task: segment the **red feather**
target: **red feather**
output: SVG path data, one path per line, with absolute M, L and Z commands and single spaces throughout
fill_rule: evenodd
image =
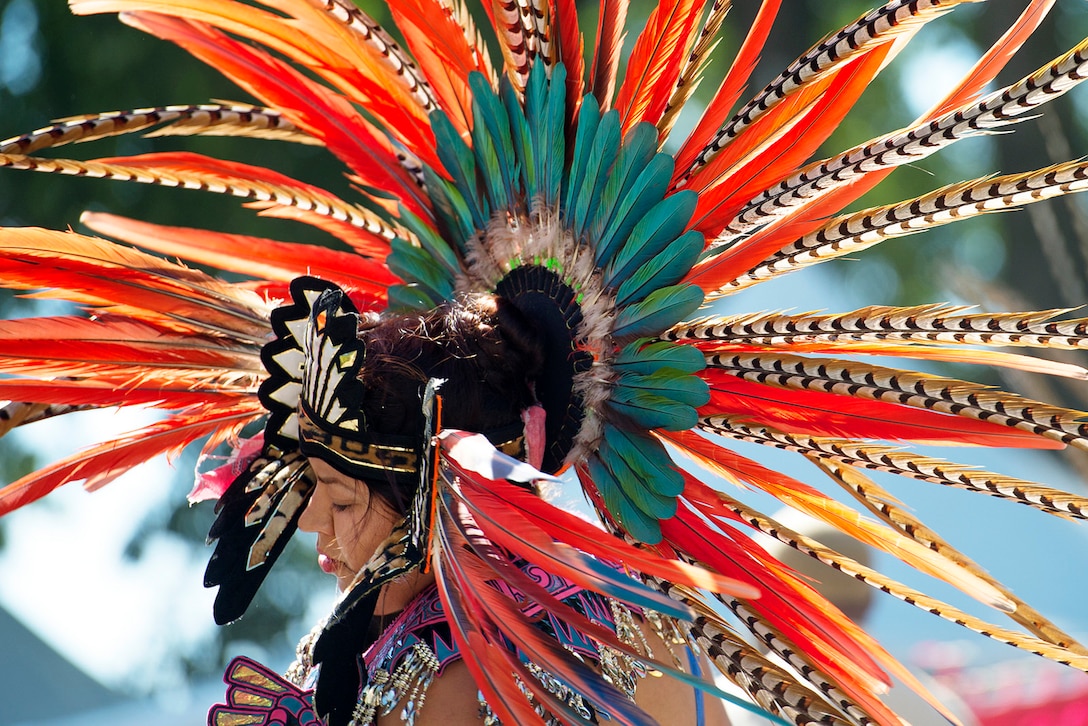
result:
M 262 238 L 183 227 L 164 226 L 102 213 L 85 213 L 80 220 L 95 231 L 162 254 L 213 267 L 217 269 L 280 282 L 289 282 L 296 277 L 307 274 L 333 281 L 343 286 L 361 290 L 378 299 L 385 299 L 387 286 L 399 282 L 384 264 L 353 254 L 307 244 L 289 243 Z
M 747 381 L 720 370 L 707 369 L 700 374 L 711 386 L 711 401 L 699 409 L 699 415 L 737 415 L 748 421 L 781 431 L 815 436 L 915 442 L 937 445 L 964 445 L 1047 449 L 1062 448 L 1060 443 L 998 424 L 880 401 L 860 399 L 817 391 L 792 390 Z
M 39 295 L 110 308 L 114 312 L 135 311 L 135 316 L 170 327 L 203 332 L 215 330 L 260 342 L 268 330 L 267 303 L 252 293 L 212 278 L 201 271 L 181 266 L 141 252 L 106 241 L 81 235 L 33 228 L 7 228 L 0 231 L 0 286 L 16 289 L 55 288 Z
M 253 47 L 238 42 L 206 25 L 150 13 L 130 13 L 121 17 L 125 22 L 158 37 L 174 42 L 198 58 L 220 71 L 265 103 L 283 112 L 292 122 L 321 141 L 371 187 L 379 188 L 396 197 L 418 216 L 429 219 L 428 203 L 415 183 L 399 163 L 391 143 L 343 97 L 308 79 L 291 66 Z
M 389 10 L 419 66 L 435 93 L 440 105 L 458 131 L 465 134 L 471 129 L 472 101 L 468 83 L 468 75 L 474 71 L 490 76 L 487 63 L 480 50 L 469 40 L 454 14 L 452 6 L 440 0 L 404 0 L 389 5 Z
M 218 402 L 185 410 L 149 426 L 121 437 L 104 442 L 28 475 L 0 489 L 0 516 L 44 496 L 58 487 L 72 481 L 84 481 L 87 490 L 95 490 L 150 459 L 163 454 L 175 453 L 199 438 L 210 435 L 221 441 L 236 433 L 246 424 L 264 413 L 257 401 L 245 401 L 227 407 Z
M 599 103 L 602 113 L 611 107 L 615 87 L 617 70 L 622 49 L 623 31 L 629 7 L 629 0 L 600 0 L 598 25 L 593 62 L 591 72 L 590 91 Z
M 576 0 L 549 0 L 549 14 L 552 26 L 551 35 L 553 46 L 558 46 L 557 59 L 564 64 L 567 74 L 566 82 L 567 112 L 567 128 L 571 129 L 585 91 L 584 39 L 580 27 Z
M 463 542 L 456 533 L 448 530 L 450 523 L 446 521 L 445 526 L 436 527 L 436 546 L 432 552 L 431 563 L 439 593 L 452 635 L 473 678 L 495 715 L 505 723 L 541 723 L 539 718 L 511 675 L 522 667 L 519 661 L 502 643 L 496 628 L 486 626 L 475 614 L 483 610 L 473 589 L 464 585 L 464 578 L 450 554 L 461 548 Z
M 0 321 L 0 369 L 21 369 L 28 372 L 26 365 L 28 361 L 50 362 L 62 365 L 70 363 L 105 364 L 160 367 L 174 369 L 185 369 L 264 374 L 257 348 L 239 346 L 222 339 L 175 334 L 141 321 L 115 316 L 100 316 L 93 319 L 60 316 L 44 318 L 29 318 Z
M 621 116 L 622 129 L 624 134 L 640 121 L 656 124 L 660 119 L 674 90 L 694 37 L 698 30 L 699 13 L 696 9 L 697 0 L 665 0 L 653 9 L 632 50 L 622 84 L 619 89 L 615 105 Z
M 177 409 L 200 404 L 213 403 L 217 405 L 237 405 L 253 398 L 251 391 L 205 390 L 183 386 L 173 388 L 156 384 L 146 387 L 130 380 L 128 387 L 114 381 L 98 381 L 93 378 L 42 381 L 4 378 L 0 380 L 0 400 L 65 405 L 103 407 L 143 405 L 167 409 Z
M 792 174 L 834 131 L 879 70 L 892 45 L 887 44 L 845 64 L 822 81 L 815 82 L 793 93 L 749 126 L 721 153 L 691 177 L 689 187 L 702 193 L 691 225 L 712 239 L 746 203 L 760 192 Z

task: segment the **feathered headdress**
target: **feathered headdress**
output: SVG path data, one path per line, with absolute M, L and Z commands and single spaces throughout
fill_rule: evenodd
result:
M 96 488 L 145 460 L 210 435 L 210 447 L 232 439 L 245 424 L 269 416 L 259 454 L 222 504 L 209 580 L 220 585 L 220 620 L 240 615 L 295 524 L 312 480 L 297 444 L 301 416 L 351 426 L 325 409 L 293 405 L 306 386 L 305 350 L 353 310 L 426 309 L 466 292 L 495 292 L 540 324 L 552 358 L 538 394 L 547 411 L 543 469 L 575 475 L 613 538 L 508 482 L 491 465 L 502 457 L 449 434 L 417 442 L 412 454 L 434 464 L 426 542 L 415 557 L 434 570 L 453 634 L 494 712 L 510 724 L 534 718 L 517 684 L 524 665 L 495 643 L 505 638 L 571 685 L 590 677 L 481 583 L 509 575 L 508 555 L 520 556 L 609 596 L 674 615 L 721 669 L 766 710 L 798 723 L 899 723 L 879 697 L 892 675 L 921 688 L 879 645 L 748 537 L 760 531 L 880 590 L 1002 642 L 1088 671 L 1088 652 L 904 510 L 863 473 L 874 469 L 1009 499 L 1063 517 L 1084 518 L 1088 502 L 1069 493 L 914 453 L 903 442 L 1088 449 L 1083 414 L 974 383 L 866 362 L 877 355 L 1005 366 L 1062 375 L 1075 370 L 988 347 L 1084 348 L 1088 319 L 1058 320 L 1054 311 L 986 315 L 951 306 L 870 307 L 838 314 L 715 314 L 705 305 L 771 278 L 948 222 L 1082 190 L 1088 183 L 1086 161 L 962 182 L 902 202 L 851 213 L 841 212 L 902 164 L 920 160 L 961 139 L 1007 128 L 1088 77 L 1088 41 L 1008 87 L 983 92 L 1054 3 L 1035 0 L 953 91 L 907 127 L 826 158 L 812 158 L 876 75 L 921 27 L 968 0 L 892 0 L 820 41 L 747 102 L 737 106 L 781 3 L 765 0 L 703 116 L 683 140 L 669 134 L 704 71 L 731 3 L 663 0 L 653 9 L 620 73 L 627 0 L 602 0 L 588 69 L 575 2 L 483 3 L 502 57 L 494 62 L 465 6 L 440 0 L 399 0 L 388 5 L 405 47 L 348 0 L 70 0 L 76 13 L 119 12 L 126 23 L 176 43 L 229 77 L 264 104 L 179 106 L 82 116 L 0 143 L 0 165 L 196 189 L 238 196 L 263 213 L 321 227 L 346 244 L 345 252 L 89 214 L 88 227 L 151 253 L 80 234 L 31 229 L 0 231 L 0 284 L 17 289 L 46 288 L 85 307 L 91 315 L 3 322 L 0 328 L 7 424 L 83 407 L 144 405 L 173 411 L 158 424 L 50 465 L 0 490 L 0 513 L 13 510 L 74 479 Z M 360 194 L 350 201 L 261 167 L 186 153 L 157 153 L 83 161 L 38 157 L 47 148 L 152 129 L 159 134 L 227 134 L 323 145 L 347 166 Z M 711 473 L 764 492 L 971 594 L 1028 631 L 982 621 L 836 553 L 705 483 Z M 730 449 L 734 439 L 795 451 L 857 498 L 870 517 Z M 616 648 L 627 648 L 528 583 L 518 584 L 545 607 Z M 765 658 L 707 604 L 709 594 L 793 670 Z M 632 720 L 607 686 L 583 689 L 588 702 Z M 168 255 L 252 278 L 233 284 L 159 256 Z M 593 557 L 627 563 L 637 580 L 596 565 Z M 414 566 L 395 546 L 376 567 Z M 326 362 L 350 378 L 351 357 Z M 326 283 L 288 285 L 304 274 Z

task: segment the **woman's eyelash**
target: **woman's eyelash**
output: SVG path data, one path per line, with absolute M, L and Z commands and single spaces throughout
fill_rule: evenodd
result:
M 344 504 L 332 503 L 331 506 L 334 511 L 341 512 L 348 510 L 353 504 Z

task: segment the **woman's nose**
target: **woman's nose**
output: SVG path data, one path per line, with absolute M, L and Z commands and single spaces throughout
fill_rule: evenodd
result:
M 327 495 L 325 493 L 325 488 L 318 484 L 298 521 L 298 526 L 302 531 L 315 533 L 323 532 L 326 524 L 330 518 L 330 507 Z

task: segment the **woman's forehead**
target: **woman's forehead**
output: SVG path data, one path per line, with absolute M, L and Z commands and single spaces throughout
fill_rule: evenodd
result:
M 341 472 L 331 465 L 321 459 L 315 458 L 310 458 L 310 464 L 312 469 L 320 482 L 327 485 L 344 488 L 353 491 L 357 489 L 359 483 L 356 479 Z

